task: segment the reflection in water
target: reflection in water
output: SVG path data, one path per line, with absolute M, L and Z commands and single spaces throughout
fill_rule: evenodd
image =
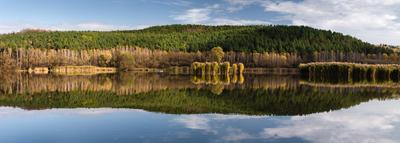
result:
M 298 82 L 296 78 L 281 76 L 249 76 L 247 80 L 244 84 L 244 77 L 239 77 L 241 82 L 237 83 L 223 77 L 211 77 L 201 79 L 197 77 L 183 76 L 172 76 L 156 74 L 121 73 L 119 74 L 110 74 L 91 76 L 73 76 L 51 75 L 41 75 L 21 74 L 11 75 L 6 79 L 1 80 L 3 84 L 0 85 L 0 93 L 5 94 L 10 94 L 35 93 L 56 91 L 61 92 L 66 92 L 79 90 L 82 91 L 110 91 L 120 95 L 124 95 L 169 89 L 197 89 L 209 87 L 213 85 L 218 85 L 223 84 L 225 89 L 246 88 L 258 89 L 261 88 L 267 89 L 282 88 L 293 88 L 297 86 Z
M 202 74 L 204 75 L 196 75 L 192 76 L 192 82 L 195 84 L 209 84 L 218 85 L 223 84 L 227 85 L 232 84 L 243 84 L 245 79 L 243 74 L 237 75 L 236 74 L 232 75 L 209 75 L 211 74 L 206 75 Z
M 68 108 L 79 108 L 83 107 L 94 108 L 104 107 L 144 109 L 150 111 L 178 114 L 217 113 L 233 113 L 255 115 L 302 115 L 348 108 L 373 99 L 386 99 L 397 98 L 400 89 L 396 88 L 377 87 L 373 88 L 367 87 L 355 87 L 317 86 L 300 82 L 297 77 L 285 76 L 245 76 L 243 82 L 234 82 L 223 77 L 211 78 L 201 78 L 186 76 L 171 76 L 156 74 L 146 74 L 122 73 L 116 75 L 78 76 L 40 75 L 17 74 L 7 81 L 0 85 L 0 90 L 3 94 L 0 98 L 0 105 L 5 106 L 11 106 L 29 109 Z
M 0 142 L 86 142 L 92 143 L 125 142 L 170 142 L 179 143 L 212 142 L 246 142 L 250 143 L 265 142 L 289 142 L 342 143 L 365 142 L 394 143 L 400 141 L 399 133 L 400 129 L 400 100 L 390 100 L 382 101 L 374 100 L 349 109 L 313 114 L 305 116 L 258 116 L 236 115 L 210 114 L 180 115 L 161 114 L 132 109 L 112 109 L 108 108 L 88 109 L 79 108 L 75 109 L 27 110 L 5 107 L 0 108 Z
M 356 142 L 399 142 L 400 120 L 400 102 L 398 98 L 400 90 L 395 83 L 350 83 L 330 84 L 301 81 L 296 77 L 288 76 L 258 76 L 232 77 L 207 77 L 171 76 L 159 74 L 147 74 L 122 73 L 106 75 L 84 76 L 37 75 L 21 74 L 10 75 L 0 78 L 0 142 L 87 142 L 91 143 L 126 142 L 172 142 L 176 143 L 219 142 L 297 142 L 325 142 L 330 143 L 341 142 L 345 143 Z M 160 114 L 155 112 L 161 112 L 170 114 Z

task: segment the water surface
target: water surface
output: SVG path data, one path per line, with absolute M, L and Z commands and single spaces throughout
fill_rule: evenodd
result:
M 400 120 L 400 102 L 398 98 L 399 89 L 396 83 L 376 84 L 369 83 L 365 84 L 337 84 L 317 83 L 301 80 L 295 76 L 264 76 L 222 77 L 216 79 L 212 77 L 198 77 L 149 74 L 124 73 L 109 75 L 81 76 L 42 75 L 17 74 L 1 78 L 0 91 L 0 142 L 92 142 L 96 143 L 107 142 L 221 142 L 374 142 L 399 142 Z

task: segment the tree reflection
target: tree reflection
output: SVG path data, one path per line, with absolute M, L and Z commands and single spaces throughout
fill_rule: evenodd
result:
M 86 76 L 33 75 L 25 74 L 12 74 L 7 80 L 3 78 L 0 87 L 2 94 L 0 101 L 0 106 L 15 106 L 30 109 L 67 108 L 85 107 L 90 108 L 104 107 L 123 108 L 136 108 L 159 112 L 181 114 L 204 113 L 233 113 L 257 115 L 301 115 L 347 108 L 374 99 L 380 99 L 397 98 L 400 88 L 349 86 L 323 86 L 302 82 L 297 77 L 285 76 L 255 76 L 247 75 L 241 84 L 240 77 L 236 77 L 239 81 L 235 82 L 235 77 L 204 77 L 172 76 L 156 74 L 119 73 L 121 74 Z

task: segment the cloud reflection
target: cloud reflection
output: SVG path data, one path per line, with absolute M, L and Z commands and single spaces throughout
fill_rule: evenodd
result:
M 15 120 L 24 119 L 23 122 L 42 123 L 39 121 L 51 121 L 57 124 L 59 119 L 69 118 L 75 123 L 86 125 L 94 120 L 97 127 L 96 123 L 103 124 L 107 121 L 107 126 L 97 128 L 108 133 L 110 126 L 118 127 L 123 133 L 136 132 L 138 127 L 145 126 L 152 127 L 147 131 L 158 137 L 168 138 L 170 140 L 174 140 L 174 134 L 176 139 L 205 139 L 201 142 L 278 142 L 281 140 L 288 142 L 298 142 L 303 141 L 328 143 L 332 142 L 350 143 L 354 142 L 359 143 L 365 143 L 374 142 L 385 143 L 400 142 L 400 137 L 398 133 L 400 130 L 400 100 L 391 100 L 381 101 L 375 100 L 346 109 L 330 112 L 313 114 L 305 116 L 258 116 L 236 115 L 208 114 L 182 115 L 174 115 L 148 112 L 143 110 L 102 108 L 94 109 L 79 108 L 73 109 L 26 110 L 10 107 L 0 107 L 0 119 L 4 125 L 22 122 Z M 76 128 L 67 128 L 75 126 L 64 126 L 65 129 L 76 130 Z M 35 129 L 33 124 L 25 124 L 31 126 L 30 129 Z M 143 138 L 154 138 L 154 136 L 146 136 Z M 123 116 L 119 116 L 114 113 L 122 113 Z M 14 134 L 22 134 L 19 131 Z M 9 126 L 12 129 L 16 126 Z M 159 125 L 164 125 L 161 129 Z M 41 117 L 39 120 L 35 117 Z
M 224 142 L 238 142 L 246 140 L 270 140 L 293 139 L 300 139 L 311 142 L 330 142 L 334 143 L 338 142 L 345 143 L 359 142 L 364 143 L 374 142 L 389 143 L 400 141 L 400 137 L 395 133 L 399 131 L 400 119 L 400 100 L 379 101 L 375 100 L 349 109 L 345 109 L 331 112 L 313 114 L 306 116 L 297 116 L 287 117 L 231 115 L 210 114 L 198 115 L 183 115 L 174 121 L 182 124 L 185 128 L 215 133 L 216 140 Z M 269 122 L 273 125 L 266 127 L 261 124 L 253 128 L 245 128 L 257 119 L 261 119 L 263 124 Z M 229 121 L 237 121 L 238 119 L 242 123 L 242 127 L 228 122 Z M 255 130 L 259 132 L 251 132 Z
M 280 122 L 277 127 L 265 128 L 263 132 L 260 135 L 265 138 L 289 138 L 298 137 L 313 142 L 338 142 L 345 143 L 360 142 L 364 143 L 371 142 L 390 143 L 399 141 L 399 136 L 396 135 L 400 119 L 400 110 L 398 110 L 400 106 L 400 101 L 388 101 L 384 102 L 376 101 L 372 101 L 347 110 L 341 110 L 333 112 L 327 113 L 314 114 L 307 116 L 295 116 L 290 118 L 290 120 L 285 120 Z

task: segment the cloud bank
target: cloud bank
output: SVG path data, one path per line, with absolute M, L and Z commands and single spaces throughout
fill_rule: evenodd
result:
M 68 24 L 48 25 L 38 25 L 28 24 L 16 23 L 10 24 L 0 23 L 0 33 L 9 33 L 18 32 L 24 29 L 43 29 L 55 31 L 104 31 L 123 30 L 127 30 L 142 29 L 150 26 L 143 25 L 135 26 L 114 25 L 105 24 L 93 22 L 94 23 L 88 23 Z

